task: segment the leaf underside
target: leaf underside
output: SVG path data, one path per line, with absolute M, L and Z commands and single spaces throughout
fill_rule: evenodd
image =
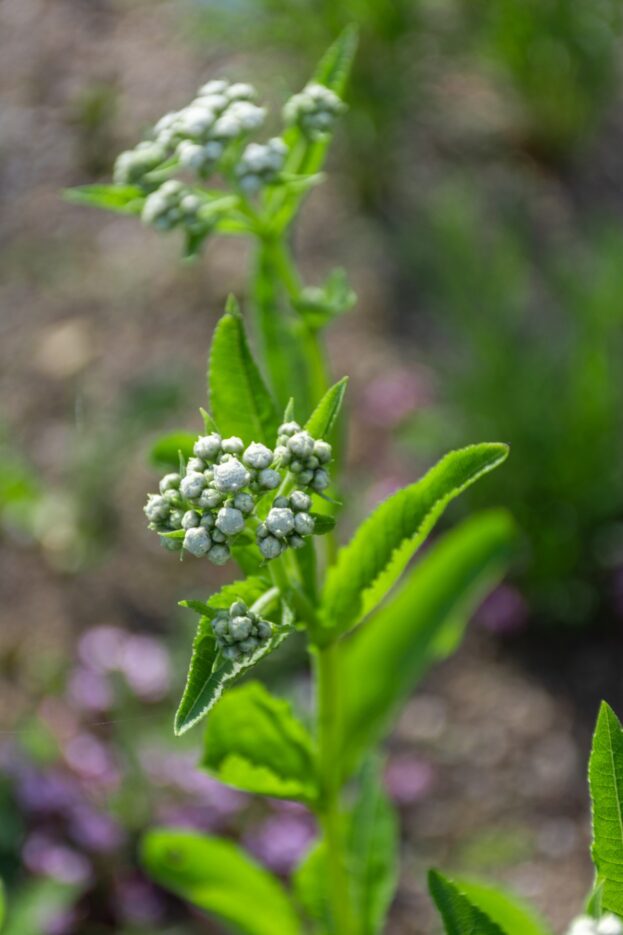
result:
M 438 871 L 431 870 L 429 874 L 429 889 L 432 897 L 443 919 L 446 935 L 510 935 L 498 925 L 470 901 L 466 895 L 451 881 L 443 876 Z
M 603 702 L 601 706 L 593 739 L 593 744 L 589 764 L 589 780 L 591 797 L 593 833 L 592 854 L 601 888 L 601 904 L 603 909 L 623 916 L 623 728 L 610 706 Z

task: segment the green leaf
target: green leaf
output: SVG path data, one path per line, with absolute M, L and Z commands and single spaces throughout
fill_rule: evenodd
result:
M 353 307 L 356 302 L 356 295 L 350 286 L 344 270 L 336 267 L 331 273 L 322 287 L 308 287 L 304 288 L 295 303 L 297 310 L 305 320 L 309 327 L 313 329 L 321 328 Z
M 328 874 L 327 850 L 324 840 L 319 840 L 312 847 L 295 870 L 292 879 L 295 895 L 308 916 L 314 922 L 319 935 L 332 931 L 332 923 L 327 884 Z
M 330 388 L 321 399 L 305 425 L 306 431 L 316 439 L 324 439 L 328 437 L 336 421 L 341 409 L 348 382 L 348 377 L 344 377 Z
M 359 914 L 361 935 L 376 935 L 381 931 L 398 882 L 398 826 L 395 813 L 383 789 L 380 779 L 378 762 L 371 760 L 364 769 L 359 797 L 351 816 L 349 837 L 350 869 L 355 903 Z
M 64 191 L 64 198 L 70 202 L 99 208 L 128 215 L 140 215 L 147 194 L 140 187 L 132 186 L 96 184 L 77 187 Z
M 593 840 L 592 845 L 592 856 L 598 875 L 598 884 L 602 886 L 601 904 L 603 910 L 623 915 L 623 729 L 612 709 L 602 701 L 597 721 L 589 764 L 589 779 L 592 807 Z
M 59 915 L 76 903 L 85 888 L 71 884 L 61 883 L 51 879 L 35 879 L 27 882 L 12 892 L 10 902 L 6 910 L 6 918 L 2 931 L 3 935 L 41 935 L 51 919 Z
M 249 792 L 282 798 L 295 799 L 310 803 L 316 801 L 318 794 L 312 740 L 304 726 L 296 719 L 287 701 L 273 697 L 259 682 L 250 682 L 229 692 L 214 711 L 208 721 L 205 735 L 202 765 L 223 782 Z
M 200 407 L 200 413 L 202 417 L 204 424 L 205 435 L 206 434 L 218 433 L 218 429 L 217 425 L 215 421 L 210 414 L 204 408 Z
M 290 900 L 280 882 L 270 873 L 253 861 L 232 842 L 187 831 L 155 829 L 143 837 L 141 852 L 142 862 L 150 876 L 159 884 L 196 906 L 212 914 L 247 935 L 299 935 L 300 927 Z
M 279 420 L 274 403 L 263 381 L 249 349 L 242 320 L 235 300 L 229 299 L 227 311 L 220 320 L 214 332 L 209 361 L 209 393 L 212 413 L 223 435 L 237 435 L 247 443 L 255 441 L 274 446 Z
M 160 437 L 152 446 L 149 452 L 149 460 L 156 467 L 177 471 L 179 466 L 179 452 L 186 459 L 192 457 L 194 444 L 197 440 L 197 434 L 182 431 L 178 431 Z
M 255 653 L 243 661 L 234 663 L 219 656 L 210 622 L 218 609 L 227 609 L 234 600 L 240 599 L 251 605 L 263 596 L 271 594 L 269 581 L 260 577 L 254 577 L 225 586 L 206 602 L 211 613 L 201 616 L 194 641 L 185 689 L 175 717 L 175 733 L 181 735 L 207 714 L 220 698 L 226 684 L 257 663 L 262 658 L 277 648 L 289 632 L 276 630 L 272 638 Z M 271 614 L 265 614 L 269 620 Z
M 322 626 L 325 630 L 324 638 L 350 629 L 378 605 L 395 583 L 450 501 L 481 477 L 501 464 L 509 454 L 507 445 L 491 443 L 471 446 L 448 454 L 419 481 L 389 497 L 361 524 L 349 544 L 339 551 L 336 562 L 328 571 L 321 607 Z M 322 643 L 323 635 L 321 631 L 318 641 Z
M 511 935 L 502 928 L 472 903 L 455 884 L 435 870 L 430 870 L 429 875 L 429 889 L 432 897 L 442 917 L 447 935 Z
M 454 878 L 454 883 L 467 898 L 494 922 L 501 927 L 510 935 L 552 935 L 552 930 L 539 916 L 533 908 L 514 895 L 499 887 L 473 880 L 462 878 Z
M 472 611 L 502 575 L 508 563 L 514 543 L 514 525 L 506 514 L 498 511 L 475 516 L 448 533 L 431 548 L 411 572 L 395 595 L 362 627 L 340 645 L 340 668 L 343 699 L 342 732 L 344 767 L 346 774 L 354 769 L 364 752 L 380 738 L 397 708 L 430 665 L 455 649 Z
M 313 517 L 315 523 L 314 528 L 314 535 L 322 535 L 332 531 L 336 524 L 335 518 L 326 514 L 321 514 L 313 511 L 310 515 Z
M 342 97 L 352 67 L 358 44 L 358 27 L 353 23 L 346 27 L 320 60 L 313 77 L 316 82 L 324 85 Z

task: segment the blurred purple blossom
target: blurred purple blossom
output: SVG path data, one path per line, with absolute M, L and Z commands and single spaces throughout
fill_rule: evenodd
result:
M 127 636 L 125 632 L 118 627 L 103 625 L 88 630 L 79 641 L 78 650 L 79 657 L 86 666 L 103 672 L 117 670 L 121 652 Z
M 162 921 L 166 907 L 165 899 L 159 891 L 148 881 L 137 875 L 120 881 L 117 888 L 117 903 L 120 915 L 128 924 L 145 925 L 155 925 Z
M 415 372 L 411 369 L 395 368 L 390 372 L 372 379 L 366 386 L 363 397 L 365 415 L 368 421 L 388 429 L 400 423 L 414 410 L 430 403 L 432 396 L 430 385 L 421 372 Z
M 388 792 L 393 801 L 399 805 L 411 805 L 425 797 L 431 790 L 434 780 L 434 770 L 430 764 L 410 754 L 400 754 L 390 759 L 385 771 L 385 784 Z
M 396 470 L 394 473 L 389 473 L 377 481 L 367 490 L 366 497 L 366 507 L 370 509 L 374 508 L 381 502 L 409 483 L 413 479 L 405 473 Z
M 225 818 L 237 814 L 247 805 L 249 800 L 246 794 L 222 784 L 197 768 L 196 754 L 179 754 L 161 751 L 155 748 L 148 748 L 141 752 L 140 757 L 143 768 L 151 781 L 159 785 L 169 786 L 195 798 L 212 809 L 218 816 Z
M 56 913 L 49 919 L 44 922 L 43 935 L 71 935 L 75 932 L 79 919 L 79 914 L 75 908 L 64 909 Z
M 78 783 L 70 777 L 54 769 L 48 769 L 45 773 L 29 765 L 21 765 L 15 771 L 16 778 L 15 789 L 17 800 L 25 811 L 38 814 L 64 813 L 71 809 L 81 799 L 82 793 Z
M 245 836 L 244 842 L 249 851 L 274 872 L 285 875 L 291 872 L 300 861 L 310 846 L 316 834 L 315 824 L 311 815 L 307 812 L 300 814 L 290 814 L 284 810 L 279 814 L 273 814 L 264 821 L 250 829 Z
M 73 840 L 82 847 L 97 852 L 110 852 L 121 846 L 125 839 L 125 833 L 121 825 L 108 815 L 94 808 L 86 802 L 73 808 L 70 814 L 68 830 Z
M 500 635 L 507 635 L 519 632 L 525 628 L 528 622 L 529 609 L 526 601 L 519 591 L 514 587 L 508 584 L 502 584 L 489 594 L 476 613 L 476 620 L 479 625 L 490 632 Z
M 81 778 L 97 782 L 105 787 L 116 787 L 120 781 L 120 773 L 115 763 L 111 752 L 107 746 L 91 734 L 85 732 L 74 735 L 64 746 L 64 753 L 67 764 Z
M 115 701 L 112 687 L 106 675 L 95 669 L 80 666 L 74 670 L 70 677 L 68 685 L 68 694 L 70 699 L 77 707 L 90 712 L 101 713 L 110 709 Z
M 92 869 L 89 860 L 83 855 L 61 842 L 42 832 L 32 832 L 26 840 L 22 849 L 22 856 L 25 866 L 32 872 L 50 877 L 60 882 L 70 885 L 84 885 L 91 879 Z
M 157 701 L 166 696 L 170 685 L 170 661 L 168 652 L 161 643 L 149 636 L 139 635 L 137 636 L 128 636 L 121 649 L 118 660 L 118 667 L 125 676 L 130 687 L 143 701 Z

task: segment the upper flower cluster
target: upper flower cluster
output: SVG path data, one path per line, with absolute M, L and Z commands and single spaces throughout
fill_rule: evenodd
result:
M 577 917 L 572 923 L 566 935 L 623 935 L 623 922 L 616 916 L 612 914 L 605 914 L 598 920 L 586 915 Z
M 158 494 L 150 494 L 145 509 L 150 528 L 161 534 L 184 531 L 184 536 L 163 538 L 164 545 L 173 550 L 184 549 L 197 557 L 207 556 L 213 564 L 222 565 L 229 559 L 233 542 L 248 527 L 254 534 L 259 548 L 265 559 L 276 558 L 285 548 L 301 548 L 305 538 L 314 532 L 315 520 L 309 512 L 312 503 L 311 496 L 303 488 L 320 492 L 328 486 L 330 479 L 326 468 L 332 457 L 331 445 L 321 440 L 315 440 L 295 422 L 280 425 L 276 448 L 272 450 L 263 444 L 255 442 L 247 445 L 238 437 L 223 438 L 217 433 L 199 436 L 183 473 L 169 473 L 161 479 Z M 261 518 L 256 510 L 265 493 L 280 487 L 290 477 L 298 488 L 286 496 L 276 496 L 265 517 Z

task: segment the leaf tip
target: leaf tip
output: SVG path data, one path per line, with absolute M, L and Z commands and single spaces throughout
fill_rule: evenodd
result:
M 237 299 L 233 293 L 230 293 L 227 298 L 225 306 L 225 315 L 229 315 L 240 320 L 241 316 L 241 312 L 239 304 Z

